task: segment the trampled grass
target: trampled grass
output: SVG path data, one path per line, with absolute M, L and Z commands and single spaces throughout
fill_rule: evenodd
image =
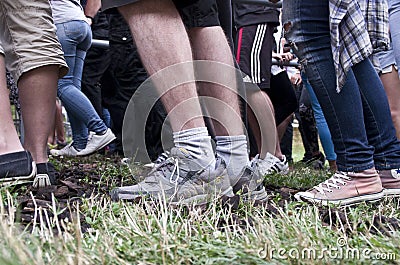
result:
M 39 200 L 31 206 L 34 217 L 29 224 L 20 220 L 21 200 L 17 195 L 18 190 L 1 189 L 0 220 L 0 264 L 384 264 L 400 264 L 400 199 L 385 199 L 375 204 L 365 204 L 344 208 L 319 207 L 293 201 L 291 190 L 306 189 L 327 178 L 327 173 L 316 171 L 296 165 L 294 171 L 285 176 L 276 175 L 266 178 L 271 197 L 270 204 L 257 207 L 241 202 L 238 209 L 233 210 L 213 203 L 206 209 L 199 210 L 170 207 L 166 204 L 147 201 L 136 204 L 130 203 L 112 202 L 108 196 L 102 189 L 107 184 L 110 188 L 117 183 L 116 179 L 129 178 L 129 172 L 114 163 L 105 160 L 96 164 L 99 176 L 97 187 L 93 193 L 78 200 L 71 199 L 64 207 L 59 207 L 59 202 L 54 196 L 47 208 L 41 205 Z M 57 166 L 72 167 L 67 160 Z M 68 211 L 70 218 L 63 217 Z M 91 182 L 83 176 L 82 181 Z

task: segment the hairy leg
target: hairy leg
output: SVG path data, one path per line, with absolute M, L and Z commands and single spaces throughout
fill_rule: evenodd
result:
M 25 128 L 24 147 L 30 151 L 36 163 L 44 163 L 48 161 L 47 150 L 47 139 L 54 120 L 55 114 L 56 91 L 58 79 L 59 69 L 59 65 L 50 65 L 37 68 L 23 74 L 19 80 L 18 84 L 20 96 L 22 115 Z
M 239 98 L 237 92 L 234 62 L 232 53 L 222 28 L 218 26 L 213 27 L 195 28 L 189 29 L 189 35 L 193 50 L 194 59 L 199 60 L 206 60 L 223 64 L 228 67 L 221 66 L 220 70 L 217 66 L 214 70 L 214 66 L 219 64 L 210 64 L 210 68 L 199 70 L 203 71 L 207 71 L 207 77 L 209 74 L 211 79 L 219 80 L 219 83 L 230 84 L 230 89 L 216 83 L 204 82 L 199 82 L 199 94 L 204 97 L 211 97 L 220 101 L 220 104 L 208 102 L 206 104 L 209 114 L 213 117 L 215 132 L 217 136 L 238 135 L 243 135 L 244 133 L 239 104 Z
M 190 44 L 185 28 L 179 15 L 172 1 L 168 0 L 163 1 L 151 0 L 145 0 L 119 7 L 120 12 L 128 23 L 135 41 L 143 63 L 149 75 L 154 75 L 159 71 L 169 66 L 185 62 L 189 62 L 193 60 Z M 162 101 L 169 116 L 172 128 L 174 132 L 205 126 L 202 116 L 200 105 L 197 99 L 196 83 L 191 82 L 179 85 L 165 93 L 161 98 Z M 189 78 L 194 78 L 193 66 L 189 67 L 185 67 L 179 68 L 180 72 L 171 74 L 176 76 L 168 76 L 171 80 L 180 76 L 185 76 Z M 163 93 L 169 87 L 164 87 L 166 79 L 160 78 L 154 78 L 155 84 L 159 92 Z M 192 104 L 181 104 L 190 100 Z M 162 24 L 162 30 L 159 29 Z M 173 113 L 170 112 L 174 109 Z

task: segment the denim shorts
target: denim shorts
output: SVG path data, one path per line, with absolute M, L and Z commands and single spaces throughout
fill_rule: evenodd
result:
M 5 56 L 6 66 L 17 82 L 22 74 L 39 67 L 50 65 L 58 65 L 60 69 L 59 76 L 63 76 L 67 73 L 68 69 L 64 59 L 61 47 L 56 36 L 56 28 L 53 22 L 51 8 L 48 0 L 5 0 L 0 2 L 0 39 L 3 45 Z
M 379 74 L 382 74 L 391 73 L 393 69 L 392 67 L 393 65 L 396 69 L 397 67 L 393 49 L 392 46 L 389 50 L 385 51 L 381 51 L 375 54 L 374 55 L 378 57 L 380 65 L 380 69 L 377 69 Z
M 217 5 L 215 0 L 188 0 L 184 1 L 178 0 L 173 0 L 174 3 L 181 17 L 183 22 L 187 28 L 201 27 L 205 27 L 220 26 L 218 15 Z M 102 0 L 102 10 L 108 10 L 125 5 L 135 3 L 141 0 Z

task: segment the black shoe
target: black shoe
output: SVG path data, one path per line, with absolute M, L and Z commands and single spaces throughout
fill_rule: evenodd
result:
M 33 184 L 34 187 L 44 187 L 52 185 L 54 185 L 57 183 L 57 179 L 56 175 L 57 173 L 52 163 L 48 162 L 46 163 L 41 163 L 37 164 L 37 175 Z
M 35 163 L 32 158 L 31 154 L 27 151 L 21 151 L 19 152 L 11 153 L 0 155 L 0 185 L 13 184 L 17 184 L 32 181 L 36 173 L 36 167 Z
M 306 160 L 306 165 L 309 166 L 310 166 L 317 170 L 321 170 L 324 169 L 324 166 L 326 159 L 322 152 L 318 153 L 320 154 L 315 155 L 310 159 L 307 162 Z

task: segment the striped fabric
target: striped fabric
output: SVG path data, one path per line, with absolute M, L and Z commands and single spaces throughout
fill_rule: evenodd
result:
M 251 66 L 251 72 L 252 82 L 258 84 L 256 83 L 261 83 L 261 70 L 260 55 L 262 46 L 266 31 L 267 27 L 267 24 L 258 24 L 255 37 L 251 51 L 251 56 L 250 60 Z
M 387 0 L 357 0 L 364 15 L 365 20 L 367 29 L 372 45 L 374 54 L 378 52 L 388 50 L 390 45 L 389 32 L 389 23 L 388 4 Z M 370 58 L 372 62 L 376 69 L 381 69 L 380 62 L 378 56 L 372 55 Z

